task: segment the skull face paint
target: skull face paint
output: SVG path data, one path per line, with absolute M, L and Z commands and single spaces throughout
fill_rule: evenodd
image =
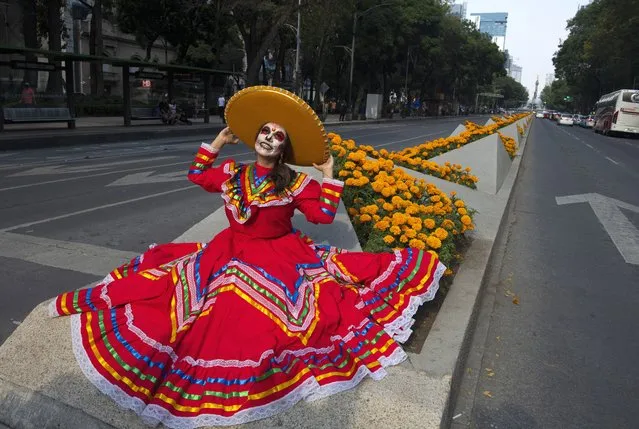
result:
M 255 144 L 255 150 L 258 155 L 267 158 L 277 158 L 283 152 L 287 139 L 287 135 L 285 129 L 276 123 L 268 123 L 263 125 L 257 136 Z

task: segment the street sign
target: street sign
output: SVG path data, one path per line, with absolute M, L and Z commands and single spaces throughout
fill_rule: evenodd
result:
M 133 74 L 136 78 L 145 79 L 164 79 L 165 75 L 164 74 L 159 72 L 141 71 L 137 71 Z
M 31 70 L 52 71 L 56 71 L 57 69 L 56 65 L 54 64 L 39 62 L 34 62 L 22 61 L 12 60 L 10 67 L 13 69 Z
M 565 205 L 579 203 L 589 203 L 595 214 L 623 258 L 629 264 L 639 265 L 639 231 L 621 210 L 621 208 L 632 212 L 639 213 L 639 207 L 596 193 L 585 194 L 556 197 L 556 201 L 558 205 Z

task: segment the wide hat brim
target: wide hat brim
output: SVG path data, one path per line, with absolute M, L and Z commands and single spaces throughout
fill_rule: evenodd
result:
M 252 86 L 237 92 L 228 102 L 225 109 L 225 119 L 231 131 L 246 145 L 253 149 L 258 132 L 264 124 L 271 122 L 276 123 L 285 128 L 291 142 L 290 156 L 285 160 L 287 163 L 302 166 L 310 166 L 314 163 L 321 164 L 329 158 L 329 151 L 327 134 L 321 121 L 314 111 L 303 99 L 284 89 L 270 86 Z

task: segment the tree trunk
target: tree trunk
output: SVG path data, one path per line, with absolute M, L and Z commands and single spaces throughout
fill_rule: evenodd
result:
M 153 44 L 154 42 L 154 40 L 148 40 L 146 44 L 146 51 L 145 62 L 149 62 L 151 58 Z
M 277 35 L 279 30 L 289 17 L 294 9 L 292 7 L 289 12 L 290 13 L 282 14 L 271 27 L 268 33 L 260 40 L 254 35 L 254 31 L 251 31 L 250 38 L 250 42 L 247 46 L 247 54 L 249 61 L 249 65 L 247 73 L 247 85 L 253 85 L 258 82 L 260 68 L 262 64 L 262 58 L 272 42 Z
M 325 61 L 324 50 L 325 43 L 326 39 L 326 34 L 321 39 L 318 49 L 317 66 L 315 70 L 315 75 L 314 79 L 316 87 L 315 90 L 315 97 L 313 105 L 317 111 L 322 109 L 321 101 L 320 97 L 321 93 L 320 90 L 322 83 L 323 69 Z
M 61 52 L 61 0 L 49 0 L 47 8 L 47 22 L 49 30 L 48 35 L 49 49 L 50 51 Z M 47 92 L 55 94 L 62 94 L 62 80 L 61 71 L 59 70 L 53 72 L 49 72 L 47 87 Z M 60 61 L 55 61 L 56 67 L 60 68 Z
M 35 49 L 39 48 L 37 32 L 37 23 L 36 0 L 23 0 L 21 1 L 23 8 L 23 16 L 22 27 L 25 45 L 26 48 Z M 37 84 L 37 70 L 25 70 L 24 75 L 24 81 L 29 82 L 35 91 Z M 32 54 L 25 55 L 25 60 L 31 62 L 37 61 L 37 57 Z
M 90 49 L 91 55 L 102 57 L 103 55 L 102 19 L 102 0 L 95 0 L 92 10 L 91 28 L 90 35 Z M 91 86 L 91 93 L 94 95 L 100 96 L 104 94 L 104 85 L 102 63 L 94 63 L 92 62 L 90 66 Z

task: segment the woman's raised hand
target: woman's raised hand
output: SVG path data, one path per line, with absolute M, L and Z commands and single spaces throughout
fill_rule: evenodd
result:
M 224 145 L 229 144 L 236 144 L 239 142 L 239 138 L 233 134 L 229 127 L 227 127 L 220 131 L 220 132 L 216 137 L 211 144 L 211 146 L 217 149 L 221 149 Z
M 313 165 L 315 168 L 323 173 L 324 177 L 333 178 L 333 169 L 334 161 L 332 155 L 330 155 L 328 159 L 324 163 L 320 165 L 313 163 Z

